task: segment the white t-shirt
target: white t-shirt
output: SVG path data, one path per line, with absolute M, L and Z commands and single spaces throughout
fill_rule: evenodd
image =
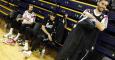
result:
M 35 22 L 35 17 L 36 19 L 35 14 L 34 12 L 30 13 L 29 14 L 28 10 L 26 10 L 23 15 L 22 17 L 24 18 L 22 22 L 22 24 L 33 24 L 31 23 Z

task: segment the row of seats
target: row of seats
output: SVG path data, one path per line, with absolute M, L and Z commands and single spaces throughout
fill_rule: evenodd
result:
M 35 6 L 36 7 L 34 11 L 40 15 L 43 16 L 47 15 L 47 14 L 49 14 L 51 11 L 50 10 L 52 9 L 48 7 L 48 5 L 44 3 L 44 4 L 41 3 L 41 2 L 38 2 L 39 6 L 37 5 L 37 6 Z M 25 3 L 25 2 L 21 2 L 21 4 L 19 5 L 20 6 L 20 10 L 23 10 L 24 11 L 26 9 L 29 2 L 28 3 Z M 70 25 L 73 25 L 73 22 L 75 23 L 75 21 L 72 20 L 68 20 L 69 22 L 68 22 Z M 64 11 L 64 10 L 62 10 L 62 8 L 57 8 L 58 10 L 56 10 L 58 13 L 62 13 L 62 12 L 58 12 L 61 11 L 61 10 Z M 1 9 L 3 9 L 3 11 L 4 11 L 9 14 L 9 11 L 4 10 L 4 8 L 2 6 Z M 3 2 L 0 2 L 1 4 L 3 4 L 3 5 L 8 5 Z M 67 11 L 66 12 L 70 13 L 69 15 L 71 15 L 71 14 L 74 15 L 74 14 L 71 13 L 71 12 Z M 11 6 L 10 7 L 11 9 L 14 8 L 14 6 L 11 7 Z M 46 9 L 43 9 L 43 8 L 49 8 L 49 10 Z M 114 15 L 114 13 L 111 14 Z M 1 1 L 4 1 L 4 0 Z M 26 1 L 29 1 L 29 0 Z M 49 5 L 51 7 L 51 6 Z M 41 6 L 39 7 L 39 6 Z M 41 7 L 43 7 L 41 8 Z M 32 0 L 31 0 L 32 1 Z M 38 1 L 38 0 L 37 1 Z M 11 1 L 10 1 L 11 2 Z M 37 3 L 37 2 L 36 2 Z M 74 4 L 73 4 L 74 5 Z M 44 6 L 43 5 L 44 5 Z M 53 8 L 52 8 L 53 9 Z M 80 14 L 79 14 L 80 15 Z M 41 18 L 41 17 L 40 17 Z M 44 18 L 44 17 L 43 17 Z
M 90 4 L 78 1 L 73 0 L 69 1 L 68 0 L 64 1 L 63 0 L 59 1 L 51 0 L 46 0 L 44 1 L 52 2 L 56 3 L 62 6 L 67 6 L 65 7 L 69 8 L 83 12 L 86 8 L 88 8 L 91 9 L 89 8 L 93 9 L 97 6 Z M 63 2 L 63 3 L 62 4 L 62 2 Z M 93 3 L 93 2 L 92 1 L 92 3 Z
M 63 15 L 64 13 L 68 13 L 70 18 L 72 18 L 72 19 L 70 19 L 71 21 L 69 21 L 70 24 L 68 25 L 73 26 L 74 25 L 74 23 L 76 23 L 78 19 L 78 18 L 83 10 L 84 11 L 86 8 L 95 8 L 96 6 L 95 5 L 87 4 L 87 3 L 84 3 L 79 1 L 68 1 L 68 3 L 66 2 L 65 3 L 61 3 L 59 6 L 56 4 L 55 3 L 49 2 L 49 0 L 46 1 L 45 0 L 39 0 L 39 1 L 38 0 L 22 0 L 25 1 L 26 3 L 28 2 L 29 3 L 31 3 L 46 9 Z M 44 11 L 41 12 L 38 8 L 35 8 L 35 12 L 41 14 L 44 16 L 47 15 L 47 12 L 49 12 L 49 11 L 46 11 L 46 13 Z M 23 3 L 20 4 L 20 6 L 22 6 L 22 7 L 26 7 L 27 4 Z M 71 9 L 72 7 L 74 7 L 74 9 Z M 55 1 L 55 0 L 51 0 L 51 1 Z M 15 3 L 14 1 L 13 3 Z M 79 8 L 80 10 L 78 10 Z M 76 11 L 77 9 L 78 11 Z M 113 13 L 112 15 L 114 15 Z M 66 5 L 67 5 L 67 8 Z M 79 6 L 79 7 L 76 7 Z M 79 12 L 79 11 L 81 11 Z M 75 22 L 73 23 L 73 22 Z M 10 1 L 11 2 L 11 1 Z M 57 2 L 57 1 L 56 1 Z M 69 8 L 69 9 L 68 9 Z M 71 22 L 72 21 L 72 22 Z M 71 22 L 71 23 L 70 22 Z
M 39 1 L 33 0 L 34 1 L 26 0 L 26 2 L 28 2 L 37 5 L 37 6 L 40 6 L 47 9 L 56 12 L 56 13 L 60 13 L 60 14 L 68 13 L 69 17 L 73 18 L 73 19 L 78 20 L 79 15 L 87 8 L 93 8 L 94 9 L 96 6 L 88 4 L 82 2 L 75 2 L 75 1 L 65 1 L 66 2 L 60 3 L 60 4 L 52 3 L 53 0 L 50 1 L 49 0 L 46 1 L 46 0 L 39 0 Z M 59 0 L 59 1 L 61 1 Z M 54 0 L 55 1 L 55 0 Z M 63 1 L 63 0 L 62 1 Z
M 43 17 L 50 13 L 51 11 L 44 9 L 38 6 L 35 6 L 35 11 L 37 14 L 38 16 L 38 12 L 40 16 L 41 15 L 39 18 L 41 18 L 41 16 Z M 20 6 L 19 4 L 19 9 L 23 12 L 27 7 L 26 8 L 27 4 L 28 3 L 21 2 Z M 70 22 L 67 23 L 72 24 L 73 24 L 73 21 L 71 21 L 69 19 L 71 18 L 68 18 L 68 21 Z M 10 5 L 10 9 L 15 8 L 13 6 L 11 7 Z M 5 3 L 1 4 L 4 5 L 4 4 Z M 71 27 L 72 29 L 71 25 L 69 25 Z M 58 14 L 59 15 L 60 17 L 60 14 Z M 2 0 L 2 2 L 3 2 L 3 1 Z M 15 5 L 16 5 L 16 4 L 15 3 Z M 8 12 L 8 14 L 9 14 L 9 13 Z M 62 16 L 63 15 L 61 15 L 61 16 Z M 74 22 L 74 23 L 75 23 L 76 22 Z

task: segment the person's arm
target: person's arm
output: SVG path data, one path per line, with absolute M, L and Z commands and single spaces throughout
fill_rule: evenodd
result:
M 18 14 L 16 18 L 17 21 L 22 20 L 24 19 L 22 17 L 21 14 Z
M 27 12 L 25 11 L 22 16 L 23 19 L 26 19 L 26 16 Z
M 33 15 L 30 19 L 30 22 L 33 22 L 31 23 L 35 22 L 36 16 L 34 12 L 33 11 Z
M 107 28 L 108 22 L 108 16 L 106 15 L 104 15 L 104 17 L 102 21 L 101 20 L 102 25 L 103 23 L 106 29 Z
M 45 26 L 46 25 L 48 21 L 46 17 L 42 23 L 42 27 L 41 28 L 43 32 L 47 35 L 49 40 L 52 41 L 52 39 L 51 35 L 47 30 Z
M 22 16 L 23 19 L 28 20 L 30 19 L 28 18 L 27 17 L 27 11 L 25 11 Z
M 46 29 L 44 25 L 42 25 L 42 30 L 48 37 L 51 42 L 52 40 L 52 38 L 50 34 Z
M 67 28 L 67 24 L 64 25 L 65 29 Z
M 50 35 L 50 34 L 46 29 L 44 25 L 42 25 L 42 30 L 46 35 Z
M 102 23 L 97 20 L 93 15 L 87 12 L 84 12 L 83 14 L 88 17 L 92 19 L 94 22 L 95 20 L 96 26 L 100 31 L 102 31 L 106 28 L 105 23 Z
M 102 31 L 106 28 L 107 28 L 104 23 L 102 23 L 96 20 L 96 27 L 101 31 Z
M 64 26 L 65 30 L 67 27 L 67 21 L 65 21 Z
M 104 31 L 103 30 L 108 27 L 105 27 L 108 25 L 104 23 L 107 21 L 108 21 L 108 20 L 104 18 L 102 21 L 103 22 L 99 22 L 93 15 L 89 14 L 86 15 L 91 18 L 95 21 L 96 25 L 96 26 L 100 31 Z
M 95 23 L 96 21 L 96 27 L 101 31 L 103 31 L 105 28 L 104 24 L 96 20 Z

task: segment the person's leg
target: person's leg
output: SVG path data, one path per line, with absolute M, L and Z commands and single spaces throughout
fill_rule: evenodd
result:
M 33 42 L 35 43 L 31 49 L 30 51 L 29 48 L 29 44 L 30 36 L 32 39 L 31 35 L 32 31 L 31 32 L 32 28 L 31 30 L 31 25 L 25 25 L 25 29 L 26 27 L 24 36 L 25 38 L 25 43 L 23 49 L 23 53 L 27 55 L 27 56 L 31 56 L 33 50 L 34 51 L 35 50 L 37 45 L 36 44 L 37 41 Z
M 31 51 L 33 51 L 37 49 L 38 47 L 39 49 L 40 43 L 42 39 L 40 36 L 38 39 L 37 37 L 34 41 L 33 39 Z
M 29 49 L 28 46 L 28 40 L 25 40 L 25 44 L 24 45 L 23 50 L 27 51 Z
M 29 48 L 29 41 L 27 33 L 23 36 L 25 37 L 24 41 L 25 39 L 25 43 L 23 49 L 24 50 L 26 50 L 26 52 Z
M 74 51 L 70 57 L 70 60 L 84 60 L 86 57 L 89 51 L 90 50 L 87 50 L 84 46 L 84 42 L 85 38 L 83 36 L 82 39 L 80 41 L 79 45 L 75 47 L 78 47 L 75 49 L 75 53 Z
M 13 33 L 14 28 L 10 28 L 10 31 L 5 35 L 4 36 L 4 37 L 8 37 L 12 35 Z
M 25 29 L 24 33 L 25 41 L 24 48 L 22 49 L 27 50 L 29 49 L 29 42 L 30 38 L 32 38 L 30 34 L 31 34 L 31 25 L 25 24 L 27 25 L 23 25 L 24 27 L 24 31 Z
M 20 38 L 20 33 L 18 33 L 14 39 L 14 41 L 18 40 L 19 36 Z
M 29 56 L 30 56 L 32 52 L 30 51 L 29 50 L 29 41 L 27 33 L 23 36 L 26 37 L 24 39 L 25 41 L 23 49 L 23 53 L 28 55 Z
M 27 36 L 27 30 L 26 29 L 27 25 L 26 24 L 22 24 L 21 27 L 20 31 L 21 30 L 20 32 L 23 34 L 24 38 L 24 42 L 25 40 L 23 50 L 28 50 L 28 40 L 26 34 Z
M 15 27 L 16 27 L 16 22 L 15 18 L 9 18 L 10 27 L 10 31 L 5 35 L 4 36 L 4 37 L 8 37 L 12 35 Z
M 22 52 L 28 56 L 31 56 L 32 52 L 36 50 L 40 45 L 39 39 L 35 39 L 37 40 L 32 41 L 32 46 L 31 50 L 28 50 L 28 42 L 29 41 L 25 40 L 25 44 L 24 49 L 26 49 Z
M 79 47 L 81 42 L 81 39 L 83 42 L 84 38 L 84 29 L 80 26 L 78 24 L 78 27 L 71 31 L 67 37 L 65 41 L 62 49 L 58 54 L 55 60 L 63 60 L 67 58 L 71 59 L 70 58 L 72 57 L 73 58 L 72 56 L 78 56 L 73 54 L 76 54 L 74 53 L 80 54 L 78 53 L 82 51 L 80 51 L 82 49 Z M 77 49 L 79 48 L 79 52 Z M 80 34 L 80 35 L 79 36 L 79 34 Z

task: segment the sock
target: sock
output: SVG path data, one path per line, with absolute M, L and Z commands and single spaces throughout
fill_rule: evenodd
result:
M 28 50 L 28 40 L 25 40 L 25 44 L 23 49 L 26 50 Z
M 15 41 L 19 38 L 20 34 L 19 32 L 16 37 L 14 39 Z
M 12 35 L 13 31 L 13 28 L 10 28 L 9 34 L 8 32 L 6 35 L 3 36 L 7 37 L 11 35 Z
M 12 34 L 14 29 L 12 28 L 10 28 L 9 34 Z

